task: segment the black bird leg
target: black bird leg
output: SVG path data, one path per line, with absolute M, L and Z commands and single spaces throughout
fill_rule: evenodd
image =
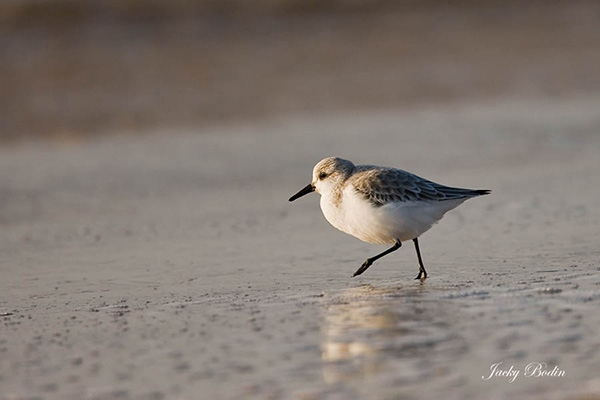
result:
M 427 278 L 427 273 L 424 267 L 422 259 L 420 252 L 418 241 L 418 238 L 414 238 L 413 240 L 415 247 L 418 259 L 419 265 L 419 271 L 418 276 L 414 279 L 418 279 L 423 280 Z
M 397 250 L 401 247 L 402 243 L 398 240 L 397 240 L 394 245 L 394 246 L 379 254 L 367 259 L 361 266 L 352 276 L 353 277 L 360 275 L 363 273 L 377 260 L 388 254 L 393 252 Z

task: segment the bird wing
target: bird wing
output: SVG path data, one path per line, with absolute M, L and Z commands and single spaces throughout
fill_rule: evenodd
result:
M 483 194 L 484 191 L 449 187 L 428 180 L 403 170 L 392 168 L 377 168 L 369 167 L 362 171 L 357 166 L 358 171 L 350 178 L 350 183 L 354 186 L 355 190 L 376 206 L 381 206 L 390 202 L 441 201 L 472 197 Z

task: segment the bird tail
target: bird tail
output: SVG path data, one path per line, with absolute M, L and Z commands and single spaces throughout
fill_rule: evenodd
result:
M 491 190 L 477 190 L 460 188 L 452 187 L 448 187 L 439 185 L 437 188 L 439 192 L 440 192 L 445 196 L 440 200 L 446 200 L 463 199 L 475 197 L 482 195 L 485 195 L 491 193 Z

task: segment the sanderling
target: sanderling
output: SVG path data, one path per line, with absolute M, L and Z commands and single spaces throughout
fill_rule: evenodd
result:
M 400 169 L 367 165 L 356 166 L 350 161 L 335 157 L 328 157 L 317 163 L 313 170 L 312 182 L 290 198 L 290 202 L 314 191 L 321 194 L 320 206 L 327 221 L 336 228 L 366 242 L 376 244 L 394 244 L 391 248 L 366 260 L 352 277 L 362 274 L 378 259 L 400 248 L 403 241 L 412 240 L 415 246 L 419 267 L 418 279 L 424 280 L 427 276 L 419 250 L 418 237 L 428 230 L 448 212 L 470 198 L 491 193 L 490 190 L 474 190 L 445 186 L 420 177 Z

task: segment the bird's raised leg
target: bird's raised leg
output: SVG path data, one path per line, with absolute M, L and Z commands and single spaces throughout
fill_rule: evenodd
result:
M 427 273 L 424 267 L 422 259 L 420 252 L 418 241 L 418 238 L 414 238 L 413 240 L 415 247 L 418 259 L 419 265 L 419 271 L 418 276 L 414 279 L 418 279 L 423 280 L 427 278 Z
M 360 275 L 368 269 L 375 261 L 388 254 L 397 250 L 401 247 L 401 243 L 398 239 L 394 245 L 394 246 L 379 254 L 367 259 L 361 266 L 352 276 L 353 277 Z

